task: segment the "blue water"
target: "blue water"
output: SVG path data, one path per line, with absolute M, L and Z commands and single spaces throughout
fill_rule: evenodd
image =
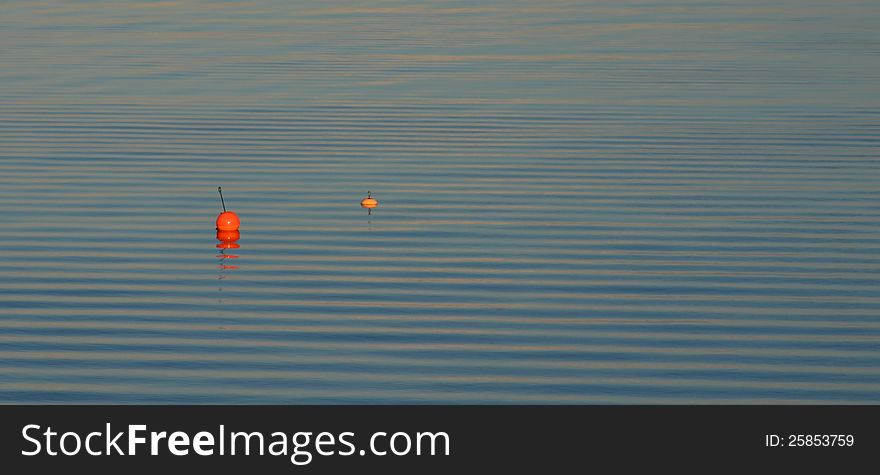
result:
M 0 403 L 23 403 L 880 403 L 880 29 L 880 4 L 872 1 L 696 1 L 242 2 L 3 2 L 0 14 Z M 242 220 L 239 248 L 219 249 L 213 222 L 220 209 L 217 186 Z M 370 212 L 358 205 L 369 189 L 380 205 Z

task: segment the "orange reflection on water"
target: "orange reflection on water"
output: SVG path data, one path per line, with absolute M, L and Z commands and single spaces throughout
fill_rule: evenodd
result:
M 227 249 L 237 249 L 241 247 L 237 242 L 240 237 L 240 231 L 238 230 L 227 231 L 221 230 L 217 230 L 216 238 L 220 242 L 214 246 L 222 251 L 215 257 L 221 258 L 218 268 L 222 269 L 238 269 L 238 266 L 230 265 L 225 264 L 226 259 L 237 259 L 239 256 L 231 254 L 226 254 Z

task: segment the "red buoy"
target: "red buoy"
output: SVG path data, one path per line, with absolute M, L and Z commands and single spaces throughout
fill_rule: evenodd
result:
M 240 219 L 234 212 L 226 210 L 224 201 L 222 195 L 222 188 L 218 186 L 218 192 L 220 193 L 221 203 L 223 207 L 223 212 L 219 214 L 216 220 L 216 229 L 219 231 L 235 231 L 239 229 L 240 225 Z
M 216 226 L 217 230 L 222 231 L 235 231 L 239 229 L 240 225 L 240 219 L 235 213 L 230 211 L 227 211 L 222 213 L 217 217 L 216 222 Z

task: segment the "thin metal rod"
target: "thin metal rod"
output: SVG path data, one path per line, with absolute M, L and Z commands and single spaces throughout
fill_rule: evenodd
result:
M 220 193 L 221 203 L 223 207 L 223 211 L 226 212 L 225 202 L 224 202 L 222 194 L 222 188 L 218 186 L 218 192 Z

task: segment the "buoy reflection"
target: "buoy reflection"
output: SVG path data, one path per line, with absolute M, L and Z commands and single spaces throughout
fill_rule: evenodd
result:
M 221 270 L 226 269 L 237 269 L 238 266 L 227 264 L 229 259 L 236 259 L 240 256 L 226 253 L 231 249 L 237 249 L 241 247 L 237 242 L 240 238 L 240 231 L 236 230 L 217 230 L 216 238 L 220 242 L 214 246 L 222 251 L 216 256 L 221 260 L 218 266 Z M 221 279 L 223 278 L 222 274 L 217 278 Z

